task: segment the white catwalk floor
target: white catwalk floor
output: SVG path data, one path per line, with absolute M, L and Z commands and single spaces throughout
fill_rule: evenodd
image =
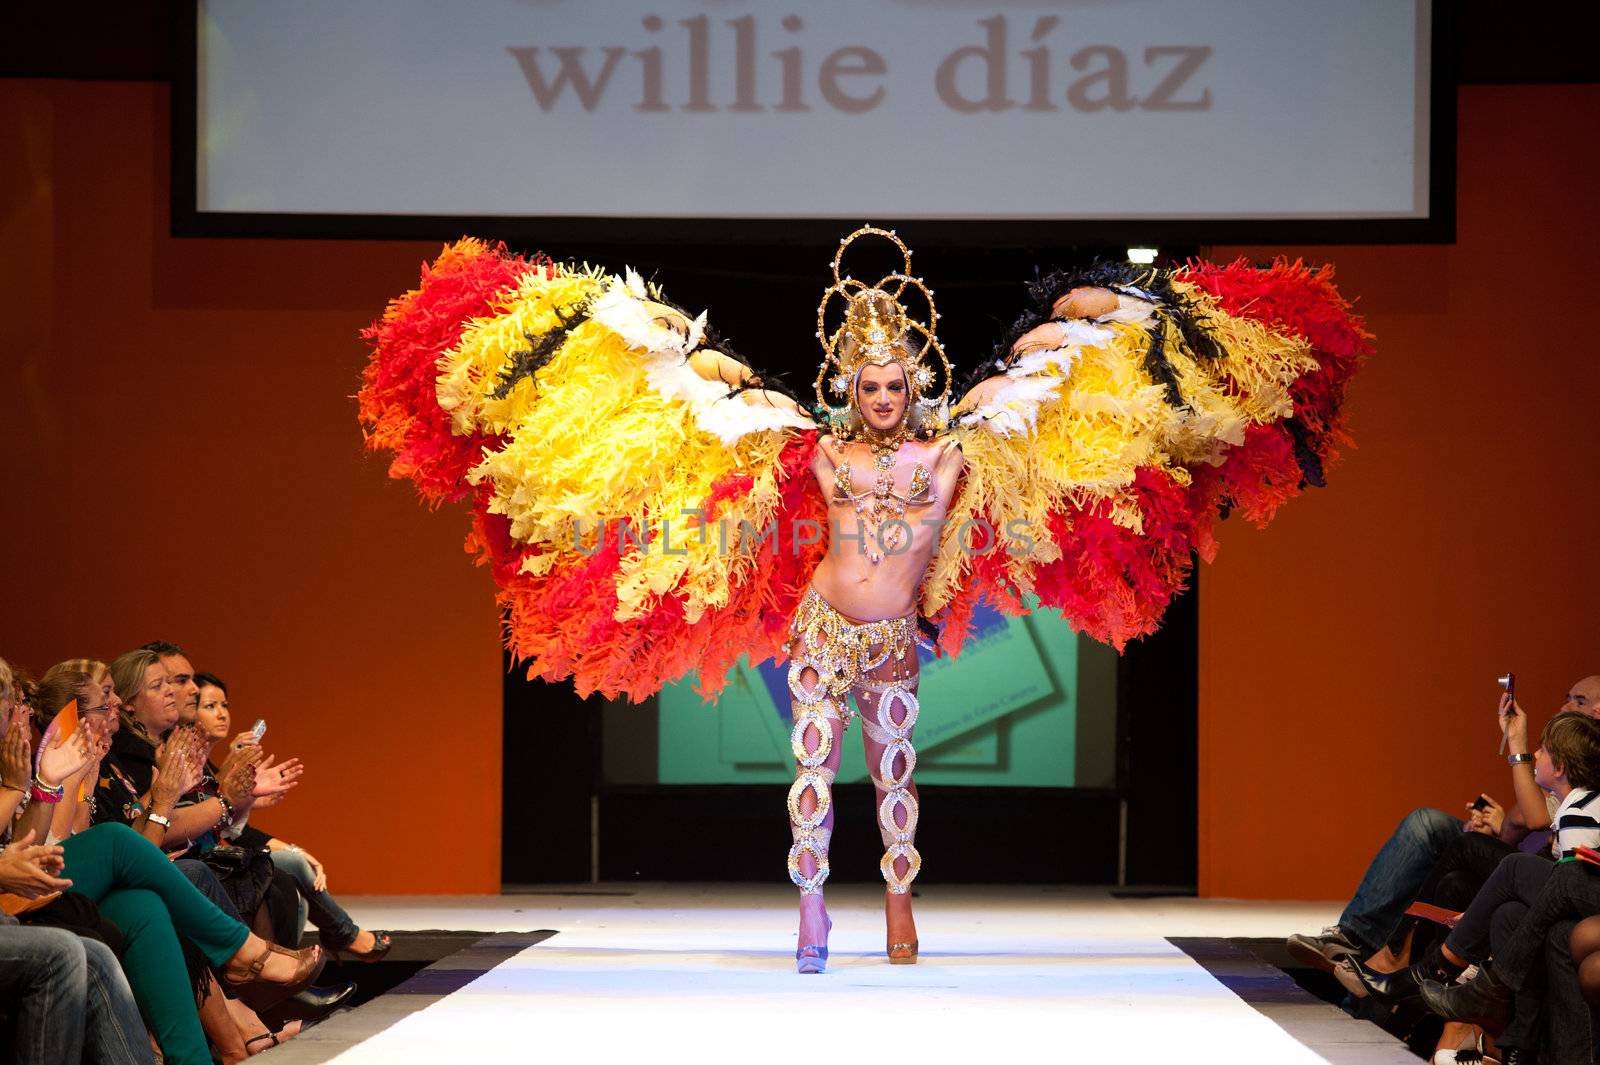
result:
M 349 1065 L 539 1058 L 554 1061 L 832 1062 L 872 1061 L 908 1065 L 1028 1058 L 1079 1062 L 1416 1062 L 1397 1041 L 1325 1004 L 1297 1005 L 1299 1023 L 1284 1027 L 1237 996 L 1166 937 L 1278 937 L 1332 923 L 1337 906 L 1184 899 L 1115 899 L 1096 889 L 927 887 L 916 904 L 923 959 L 915 966 L 889 966 L 883 956 L 882 888 L 841 884 L 828 889 L 834 924 L 828 973 L 804 978 L 793 972 L 794 892 L 784 886 L 628 885 L 554 889 L 499 898 L 351 899 L 350 912 L 363 927 L 558 933 L 536 944 L 510 953 L 469 984 L 393 1021 L 331 1059 Z M 271 1052 L 287 1059 L 328 1060 L 334 1043 L 312 1058 L 320 1034 L 331 1040 L 358 1010 Z

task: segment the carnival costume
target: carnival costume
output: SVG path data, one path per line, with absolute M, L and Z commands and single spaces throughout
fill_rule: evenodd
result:
M 473 520 L 466 548 L 495 573 L 508 650 L 543 680 L 572 679 L 579 692 L 640 700 L 694 669 L 701 694 L 714 698 L 741 654 L 754 663 L 787 654 L 793 703 L 790 876 L 804 894 L 820 892 L 827 879 L 833 721 L 848 725 L 854 691 L 868 739 L 884 748 L 876 770 L 885 881 L 891 893 L 906 893 L 919 869 L 911 733 L 920 710 L 914 690 L 919 624 L 957 655 L 980 601 L 1014 615 L 1040 605 L 1058 609 L 1076 630 L 1118 647 L 1153 630 L 1198 556 L 1214 557 L 1213 524 L 1231 510 L 1263 526 L 1282 503 L 1314 484 L 1348 438 L 1338 415 L 1347 382 L 1371 340 L 1333 286 L 1331 271 L 1279 260 L 1266 268 L 1193 262 L 1173 270 L 1114 264 L 1044 276 L 1031 287 L 1032 304 L 952 407 L 952 369 L 939 342 L 932 293 L 911 272 L 911 253 L 893 232 L 867 227 L 841 242 L 817 320 L 824 355 L 811 412 L 776 388 L 638 276 L 522 258 L 473 239 L 454 244 L 365 334 L 374 346 L 358 401 L 368 447 L 395 452 L 390 475 L 411 479 L 428 505 L 470 500 Z M 960 447 L 966 465 L 910 616 L 864 621 L 845 617 L 809 584 L 829 545 L 804 531 L 826 527 L 827 504 L 810 473 L 824 422 L 837 439 L 864 439 L 874 453 L 875 483 L 858 487 L 848 460 L 836 466 L 832 502 L 852 507 L 867 529 L 873 566 L 902 545 L 909 512 L 933 500 L 929 469 L 918 466 L 906 491 L 893 487 L 894 453 L 911 432 Z M 906 371 L 907 415 L 895 432 L 875 435 L 852 405 L 861 367 L 893 362 Z M 869 285 L 841 271 L 845 250 L 861 235 L 889 241 L 904 265 Z M 1074 317 L 1074 293 L 1087 288 L 1112 294 L 1092 318 Z

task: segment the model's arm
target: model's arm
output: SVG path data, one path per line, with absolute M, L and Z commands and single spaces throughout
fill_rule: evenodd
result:
M 940 443 L 941 451 L 937 458 L 934 470 L 934 477 L 938 497 L 947 508 L 954 498 L 966 465 L 964 456 L 959 444 L 954 439 L 947 437 Z

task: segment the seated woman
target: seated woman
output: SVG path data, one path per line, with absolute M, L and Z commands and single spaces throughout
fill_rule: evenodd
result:
M 247 1003 L 263 1009 L 308 986 L 325 961 L 318 947 L 294 953 L 267 943 L 211 903 L 157 848 L 121 824 L 101 824 L 44 850 L 60 863 L 58 887 L 95 903 L 99 914 L 116 926 L 125 941 L 123 969 L 166 1061 L 200 1064 L 211 1061 L 189 981 L 176 978 L 186 970 L 178 934 L 196 945 Z M 39 710 L 51 718 L 71 696 L 89 703 L 97 692 L 89 674 L 62 671 L 41 688 Z M 60 797 L 34 795 L 34 801 L 51 807 Z
M 327 877 L 322 865 L 309 852 L 247 824 L 243 817 L 221 833 L 224 838 L 248 847 L 265 847 L 274 865 L 293 879 L 300 898 L 300 927 L 308 919 L 318 928 L 323 945 L 331 951 L 341 951 L 363 962 L 380 961 L 393 944 L 386 932 L 360 929 L 327 891 Z M 203 738 L 209 742 L 208 755 L 230 734 L 231 716 L 227 685 L 212 673 L 198 673 L 194 679 L 200 690 L 196 725 Z M 208 757 L 205 780 L 197 791 L 201 796 L 216 785 L 216 772 Z M 255 799 L 255 809 L 278 804 L 288 789 Z M 292 784 L 300 774 L 298 759 L 289 759 L 281 776 Z M 234 742 L 243 744 L 256 742 L 253 733 L 244 732 Z

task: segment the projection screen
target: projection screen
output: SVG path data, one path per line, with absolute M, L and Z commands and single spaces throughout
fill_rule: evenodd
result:
M 430 230 L 405 219 L 815 220 L 869 218 L 967 223 L 1199 223 L 1223 237 L 1229 224 L 1275 224 L 1287 238 L 1329 223 L 1369 222 L 1419 240 L 1446 213 L 1430 60 L 1433 19 L 1430 0 L 807 0 L 652 0 L 631 5 L 572 0 L 196 0 L 192 69 L 179 80 L 174 199 L 184 226 L 226 234 L 230 219 L 364 219 L 400 236 Z

